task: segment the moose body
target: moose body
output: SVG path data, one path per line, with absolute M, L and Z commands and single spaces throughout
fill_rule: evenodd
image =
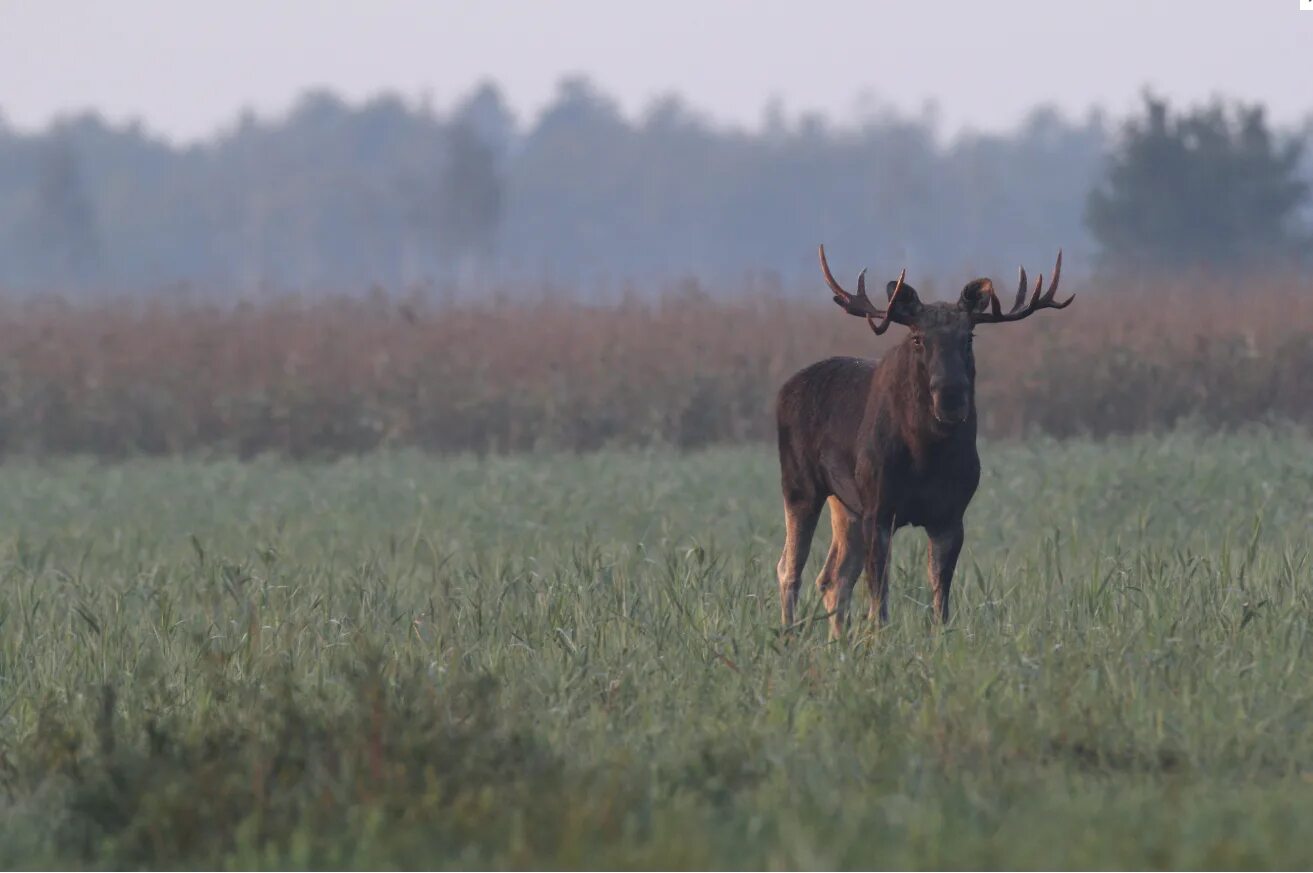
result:
M 838 304 L 851 314 L 864 316 L 878 335 L 893 321 L 911 327 L 911 335 L 877 362 L 854 358 L 831 358 L 802 369 L 782 386 L 777 401 L 778 440 L 786 521 L 786 542 L 778 567 L 783 626 L 793 627 L 805 561 L 822 508 L 828 503 L 832 527 L 832 543 L 817 582 L 830 617 L 832 637 L 843 633 L 856 580 L 865 570 L 871 602 L 869 616 L 888 621 L 888 572 L 891 538 L 898 528 L 909 525 L 925 528 L 930 539 L 928 567 L 936 617 L 947 622 L 952 578 L 964 540 L 963 516 L 977 488 L 981 468 L 976 446 L 975 371 L 971 332 L 975 324 L 1018 320 L 1041 308 L 1063 308 L 1072 301 L 1053 302 L 1061 267 L 1061 254 L 1047 293 L 1041 278 L 1028 305 L 1025 271 L 1013 310 L 1003 313 L 989 279 L 978 279 L 966 285 L 957 304 L 922 304 L 902 278 L 887 285 L 888 305 L 882 312 L 866 297 L 863 271 L 856 295 L 845 292 L 831 276 L 822 246 L 820 266 Z

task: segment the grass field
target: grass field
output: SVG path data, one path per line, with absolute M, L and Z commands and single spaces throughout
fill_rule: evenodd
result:
M 185 460 L 9 462 L 0 467 L 0 866 L 175 866 L 1070 867 L 1313 866 L 1313 691 L 1309 530 L 1313 517 L 1313 441 L 1289 431 L 1261 431 L 1226 437 L 1179 435 L 1110 441 L 987 445 L 947 633 L 930 628 L 920 532 L 899 534 L 890 627 L 876 634 L 859 622 L 850 641 L 827 645 L 822 622 L 786 646 L 778 637 L 774 571 L 782 527 L 775 463 L 768 448 L 473 459 L 386 453 L 324 464 Z M 819 535 L 808 570 L 813 578 L 828 536 Z M 809 581 L 804 608 L 818 606 Z

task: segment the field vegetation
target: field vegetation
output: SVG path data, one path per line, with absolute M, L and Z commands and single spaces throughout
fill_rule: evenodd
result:
M 849 640 L 830 645 L 819 621 L 788 643 L 775 632 L 780 513 L 774 458 L 765 446 L 443 458 L 404 449 L 327 461 L 141 458 L 110 464 L 86 458 L 7 460 L 0 480 L 0 865 L 31 867 L 427 866 L 446 867 L 1308 867 L 1313 793 L 1310 555 L 1313 443 L 1290 427 L 1221 435 L 1182 432 L 1096 441 L 1032 439 L 985 444 L 982 488 L 971 508 L 950 628 L 931 628 L 919 533 L 900 534 L 894 561 L 892 625 L 880 633 L 859 622 Z M 617 337 L 616 353 L 638 357 L 709 336 L 694 312 L 675 308 L 594 317 Z M 785 359 L 816 339 L 772 348 L 770 307 L 744 307 L 727 337 Z M 1057 320 L 1014 332 L 1041 380 L 1075 378 L 1071 354 L 1039 354 Z M 420 327 L 379 317 L 354 319 L 362 336 L 417 366 L 424 358 L 382 340 Z M 222 374 L 278 372 L 269 359 L 246 360 L 215 339 Z M 550 367 L 527 353 L 512 356 L 537 391 Z M 203 331 L 164 341 L 184 362 Z M 206 390 L 179 377 L 171 409 Z M 652 320 L 685 326 L 644 343 Z M 532 336 L 530 313 L 501 321 Z M 708 343 L 704 354 L 732 362 L 736 351 Z M 578 371 L 608 376 L 579 350 Z M 292 349 L 326 347 L 292 331 Z M 308 362 L 298 379 L 331 383 Z M 241 313 L 204 317 L 251 328 Z M 480 391 L 514 377 L 494 370 Z M 165 366 L 141 373 L 168 382 Z M 1129 312 L 1116 330 L 1134 335 Z M 556 340 L 563 320 L 542 326 Z M 766 380 L 745 362 L 744 379 Z
M 224 307 L 174 300 L 64 304 L 45 299 L 0 303 L 0 452 L 7 454 L 90 454 L 109 457 L 199 452 L 246 457 L 272 452 L 304 459 L 410 446 L 433 451 L 505 452 L 662 446 L 684 448 L 774 440 L 771 408 L 778 385 L 799 367 L 831 354 L 877 355 L 903 332 L 875 340 L 862 323 L 833 307 L 819 280 L 808 296 L 786 295 L 766 282 L 718 290 L 687 283 L 658 297 L 587 306 L 513 288 L 489 293 L 484 303 L 463 304 L 376 294 L 368 299 L 278 300 Z M 1125 280 L 1070 287 L 1083 295 L 1072 309 L 1018 326 L 982 327 L 977 345 L 982 431 L 991 436 L 1102 436 L 1188 427 L 1228 431 L 1256 421 L 1312 422 L 1313 296 L 1306 280 L 1256 280 L 1211 276 L 1171 283 Z M 956 296 L 959 289 L 920 286 L 927 298 Z

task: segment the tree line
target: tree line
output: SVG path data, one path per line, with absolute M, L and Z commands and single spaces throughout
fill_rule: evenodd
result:
M 37 134 L 0 127 L 0 289 L 81 294 L 188 287 L 207 293 L 249 294 L 263 289 L 338 292 L 370 288 L 496 289 L 569 287 L 577 294 L 654 285 L 692 273 L 712 281 L 761 274 L 787 284 L 814 273 L 814 245 L 823 240 L 846 266 L 903 264 L 922 276 L 1008 270 L 1065 246 L 1070 262 L 1103 269 L 1251 269 L 1255 263 L 1297 268 L 1310 250 L 1309 155 L 1303 147 L 1313 129 L 1273 131 L 1260 107 L 1225 103 L 1179 109 L 1149 95 L 1135 117 L 1114 121 L 1095 111 L 1077 120 L 1040 107 L 1010 133 L 941 135 L 932 116 L 876 111 L 841 124 L 808 113 L 791 119 L 770 109 L 758 129 L 725 128 L 700 115 L 679 97 L 666 97 L 632 120 L 591 81 L 563 80 L 551 105 L 533 121 L 513 117 L 494 84 L 482 85 L 446 113 L 387 96 L 353 107 L 327 91 L 306 94 L 284 118 L 260 119 L 248 114 L 203 143 L 175 147 L 137 124 L 113 125 L 92 114 L 63 119 Z

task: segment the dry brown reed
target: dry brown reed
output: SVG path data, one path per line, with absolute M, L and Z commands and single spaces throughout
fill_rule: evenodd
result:
M 739 291 L 709 293 L 689 283 L 655 301 L 592 305 L 560 299 L 518 303 L 436 304 L 375 294 L 365 298 L 308 301 L 291 298 L 229 307 L 161 300 L 74 305 L 50 299 L 0 302 L 0 452 L 116 455 L 211 451 L 248 455 L 269 451 L 300 457 L 365 451 L 380 446 L 414 446 L 437 451 L 516 451 L 540 448 L 587 450 L 608 445 L 696 445 L 771 439 L 773 392 L 794 369 L 831 354 L 874 355 L 900 339 L 900 330 L 875 340 L 860 320 L 843 316 L 819 291 L 807 300 Z M 1230 428 L 1265 419 L 1313 424 L 1313 287 L 1305 280 L 1236 284 L 1212 281 L 1085 287 L 1076 307 L 1018 324 L 978 329 L 979 403 L 983 432 L 991 436 L 1111 434 L 1175 427 Z

